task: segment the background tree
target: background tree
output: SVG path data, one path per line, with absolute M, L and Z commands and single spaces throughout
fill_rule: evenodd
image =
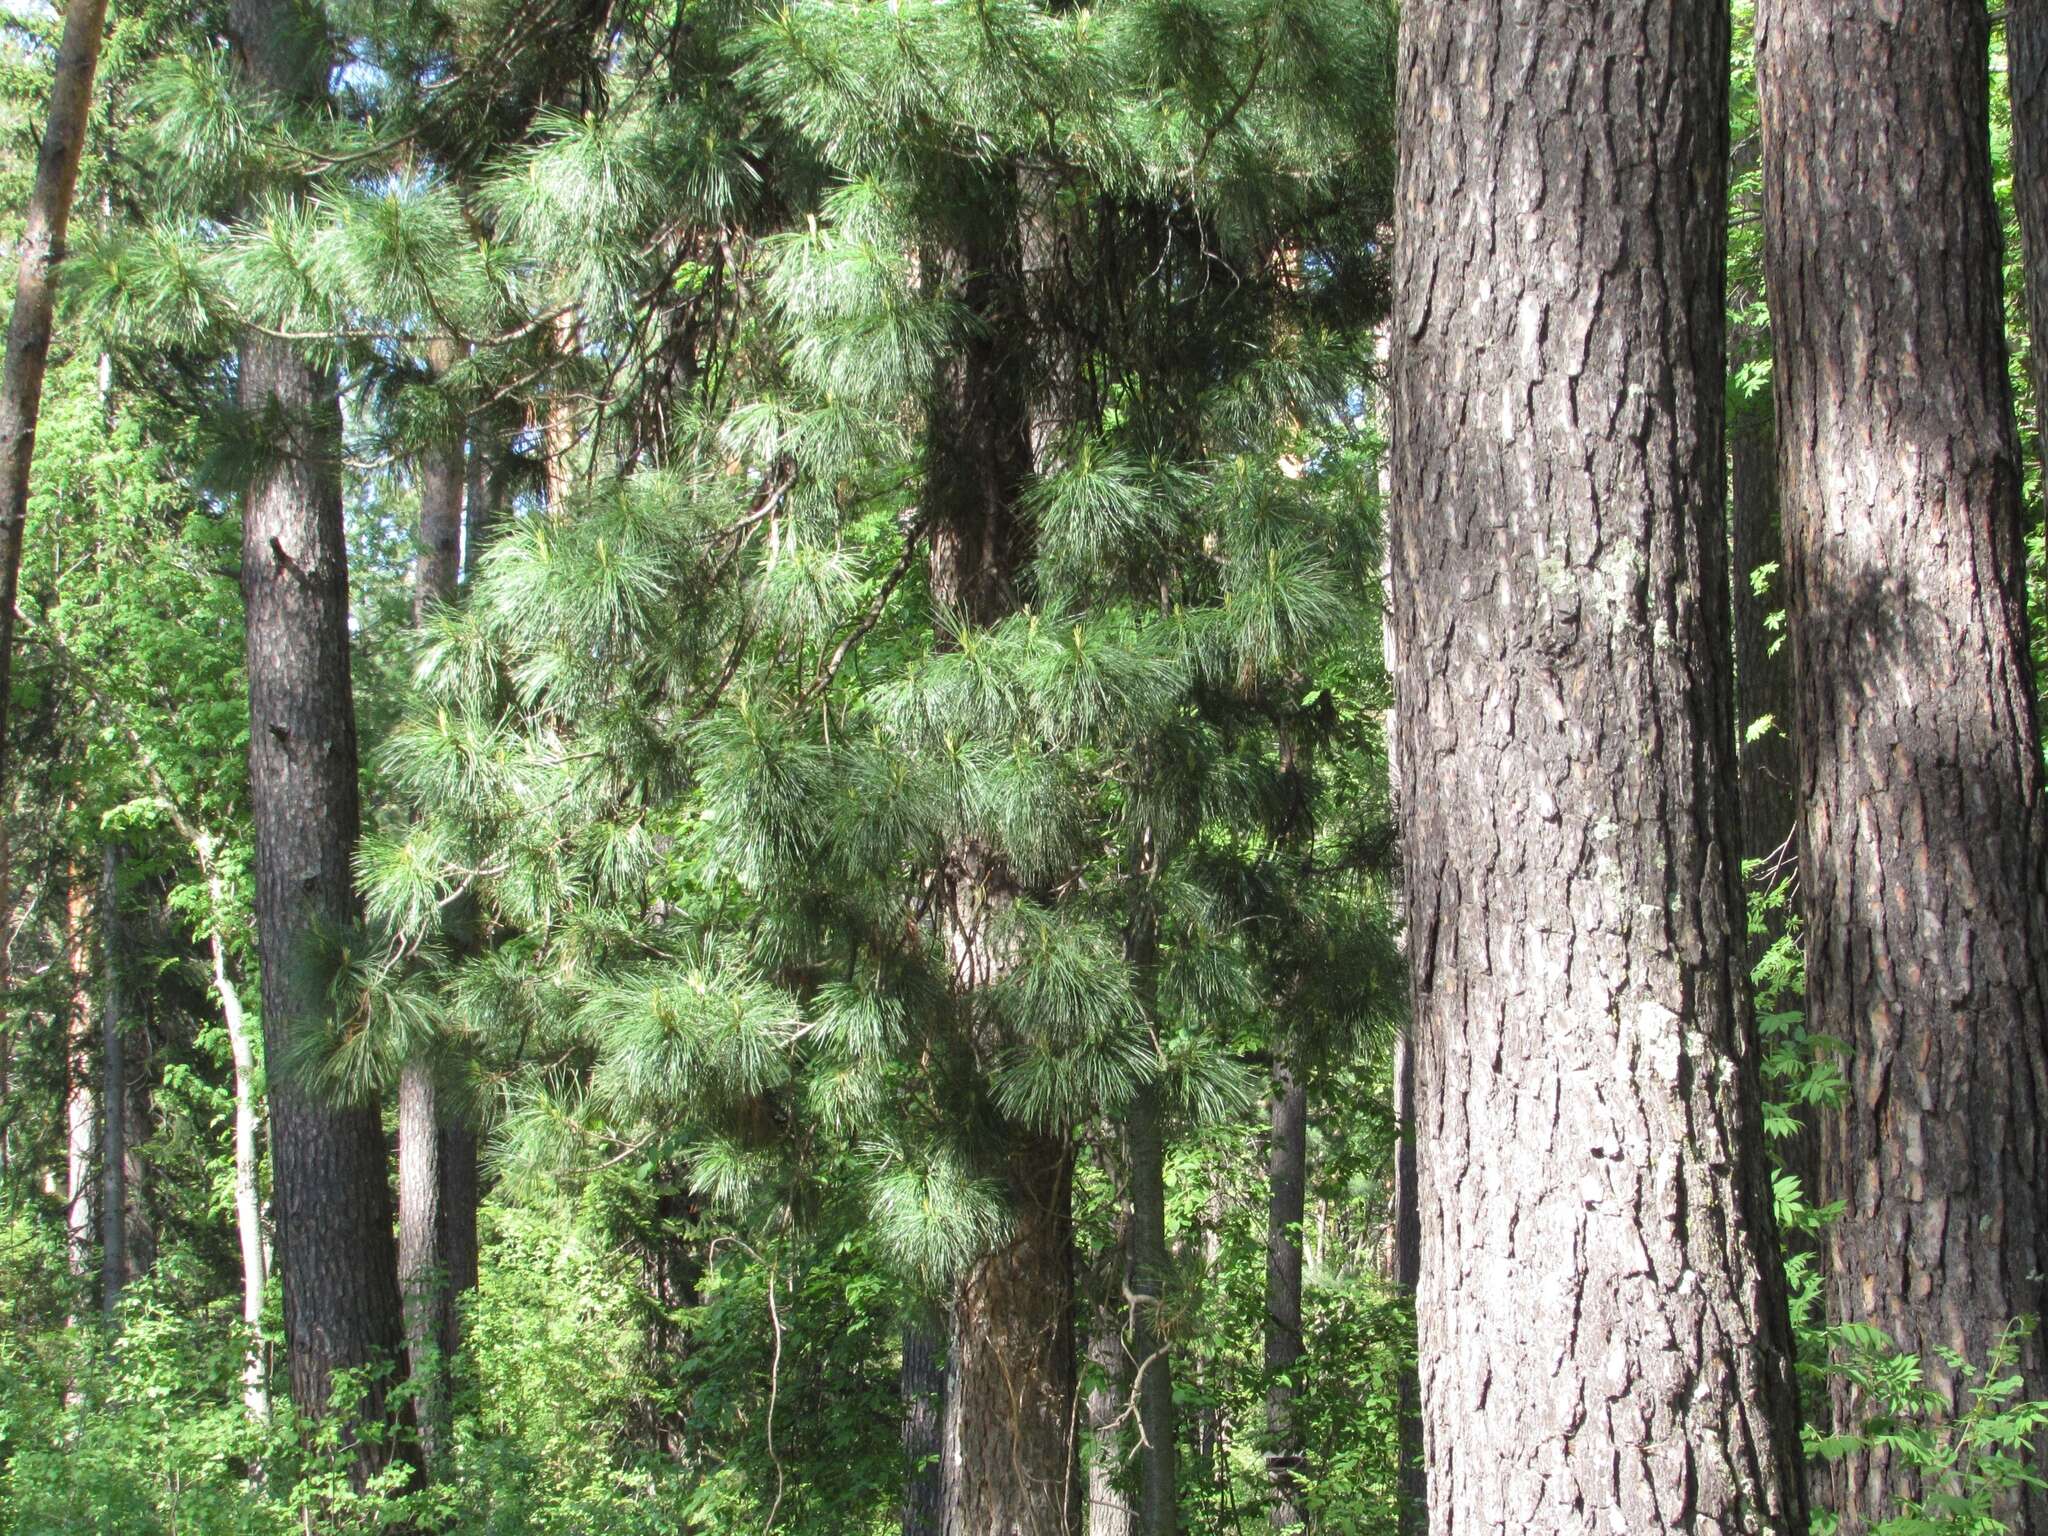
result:
M 2022 577 L 2020 460 L 2007 374 L 1987 125 L 1987 20 L 1982 8 L 1954 3 L 1901 18 L 1859 7 L 1777 2 L 1758 7 L 1768 263 L 1777 359 L 1778 438 L 1801 773 L 1801 893 L 1810 1027 L 1849 1045 L 1847 1101 L 1821 1121 L 1821 1195 L 1848 1202 L 1828 1236 L 1829 1301 L 1837 1318 L 1885 1330 L 1952 1400 L 1959 1387 L 1938 1348 L 1982 1355 L 2015 1316 L 2039 1309 L 2043 942 L 2040 745 Z M 1878 1444 L 1844 1464 L 1839 1497 L 1844 1519 L 1864 1521 L 1918 1483 L 1902 1459 Z M 1843 1428 L 1865 1411 L 1844 1383 L 1835 1404 Z M 2040 1357 L 2030 1342 L 2018 1362 L 2023 1381 L 2037 1380 Z

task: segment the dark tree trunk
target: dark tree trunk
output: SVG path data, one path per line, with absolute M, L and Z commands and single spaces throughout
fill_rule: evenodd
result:
M 242 563 L 251 713 L 250 776 L 256 862 L 255 906 L 273 1145 L 274 1209 L 292 1395 L 305 1413 L 325 1414 L 337 1370 L 387 1372 L 401 1362 L 403 1339 L 386 1149 L 376 1103 L 336 1106 L 313 1094 L 289 1068 L 302 1036 L 326 1020 L 332 949 L 357 921 L 351 865 L 359 823 L 356 734 L 350 675 L 347 576 L 340 477 L 340 416 L 333 377 L 275 339 L 249 331 L 241 343 L 238 393 L 249 429 L 261 433 L 269 454 L 251 474 L 244 501 Z M 309 20 L 283 0 L 233 0 L 230 24 L 241 74 L 250 85 L 305 104 L 324 98 L 328 52 Z M 354 1474 L 359 1482 L 392 1459 L 391 1445 L 359 1438 Z M 366 1421 L 384 1416 L 382 1378 L 372 1382 L 358 1414 Z
M 1013 1124 L 1001 1128 L 1013 1223 L 1006 1241 L 972 1265 L 956 1289 L 952 1329 L 954 1364 L 948 1414 L 947 1531 L 965 1536 L 1066 1536 L 1076 1525 L 1078 1504 L 1071 1137 Z M 953 622 L 988 625 L 1018 609 L 1030 535 L 1019 501 L 1033 467 L 1032 337 L 1022 270 L 1014 181 L 990 181 L 987 197 L 952 243 L 926 254 L 931 280 L 951 291 L 976 322 L 937 368 L 928 409 L 924 498 L 929 525 L 929 585 L 934 605 Z M 954 846 L 940 875 L 940 926 L 975 1053 L 991 1066 L 1004 1045 L 978 994 L 1002 975 L 1010 960 L 992 933 L 992 919 L 1019 895 L 1014 875 L 999 853 L 970 840 Z
M 459 1341 L 455 1275 L 449 1240 L 460 1228 L 474 1250 L 475 1144 L 444 1095 L 429 1054 L 422 1050 L 402 1064 L 398 1100 L 398 1277 L 403 1301 L 410 1371 L 423 1460 L 430 1477 L 444 1471 L 451 1425 L 449 1373 Z M 423 625 L 436 608 L 456 599 L 460 579 L 465 469 L 462 437 L 454 436 L 428 447 L 418 465 L 419 523 L 414 572 L 414 622 Z M 429 345 L 429 360 L 438 377 L 456 362 L 455 344 L 443 340 Z M 445 1160 L 451 1150 L 460 1157 L 467 1148 L 468 1169 L 451 1169 Z M 468 1207 L 457 1210 L 455 1199 L 467 1193 Z
M 2048 0 L 2011 0 L 2006 12 L 2006 35 L 2011 118 L 2013 196 L 2022 238 L 2023 274 L 2035 416 L 2036 452 L 2048 472 Z
M 1805 1532 L 1807 1512 L 1790 1336 L 1762 1135 L 1757 1043 L 1742 976 L 1722 428 L 1729 11 L 1715 0 L 1477 0 L 1408 6 L 1401 21 L 1402 163 L 1397 203 L 1392 554 L 1409 952 L 1414 993 L 1421 1380 L 1431 1528 L 1441 1536 L 1500 1531 Z
M 1268 1151 L 1268 1224 L 1266 1252 L 1264 1359 L 1268 1383 L 1266 1406 L 1267 1466 L 1270 1489 L 1269 1520 L 1274 1531 L 1298 1529 L 1305 1517 L 1301 1498 L 1302 1446 L 1294 1421 L 1295 1374 L 1303 1355 L 1302 1283 L 1307 1144 L 1307 1086 L 1284 1050 L 1273 1072 Z
M 103 36 L 106 0 L 69 0 L 54 67 L 52 92 L 18 249 L 17 282 L 0 373 L 0 806 L 8 805 L 6 760 L 15 618 L 35 440 L 52 329 L 57 283 L 91 106 L 92 87 Z M 5 897 L 9 868 L 6 818 L 0 815 L 0 912 L 9 909 Z
M 1009 1135 L 1011 1228 L 1003 1244 L 971 1265 L 953 1304 L 957 1364 L 952 1384 L 958 1439 L 950 1478 L 947 1532 L 1004 1536 L 1069 1536 L 1076 1524 L 1075 1417 L 1078 1387 L 1075 1365 L 1073 1239 L 1071 1208 L 1072 1148 L 1068 1138 L 1016 1131 Z
M 943 1430 L 947 1381 L 948 1351 L 945 1317 L 936 1309 L 925 1309 L 905 1322 L 901 1336 L 900 1392 L 903 1408 L 904 1502 L 901 1527 L 903 1536 L 943 1536 L 944 1496 Z
M 2020 455 L 2008 383 L 1987 115 L 1987 11 L 1970 0 L 1875 6 L 1855 0 L 1772 0 L 1759 8 L 1759 54 L 1782 501 L 1799 730 L 1801 883 L 1810 1025 L 1851 1045 L 1846 1105 L 1821 1117 L 1821 1196 L 1847 1202 L 1827 1236 L 1832 1318 L 1877 1326 L 1920 1357 L 1936 1390 L 1955 1392 L 1939 1346 L 1981 1363 L 2010 1318 L 2041 1311 L 2048 1190 L 2048 930 L 2044 930 L 2042 769 L 2024 590 Z M 1890 1513 L 1915 1479 L 1880 1447 L 1841 1464 L 1837 1503 L 1848 1530 Z M 2020 1359 L 2024 1397 L 2048 1392 L 2038 1341 Z M 2026 1531 L 2048 1531 L 2048 1501 L 2003 1513 Z M 1866 1408 L 1842 1385 L 1836 1412 L 1852 1422 Z

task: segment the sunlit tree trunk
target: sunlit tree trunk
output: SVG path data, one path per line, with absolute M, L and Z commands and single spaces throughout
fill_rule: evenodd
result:
M 1987 9 L 1973 0 L 1927 0 L 1909 7 L 1852 0 L 1769 0 L 1759 6 L 1759 64 L 1782 511 L 1798 724 L 1801 887 L 1809 1026 L 1849 1044 L 1846 1103 L 1820 1117 L 1820 1196 L 1846 1202 L 1826 1236 L 1831 1320 L 1877 1326 L 1921 1360 L 1931 1386 L 1953 1399 L 1961 1385 L 1938 1351 L 1952 1349 L 1981 1364 L 2011 1319 L 2040 1313 L 2048 1249 L 2048 828 L 2026 606 L 2020 450 L 2009 385 L 1989 134 Z M 1920 1484 L 1907 1459 L 1881 1444 L 1839 1463 L 1836 1503 L 1849 1530 L 1891 1514 Z M 2027 1531 L 2048 1531 L 2048 1500 L 2002 1500 L 1997 1514 Z M 2023 1398 L 2048 1392 L 2041 1344 L 2028 1339 L 2017 1362 Z M 1875 1409 L 1842 1381 L 1835 1394 L 1844 1428 Z
M 1803 1533 L 1808 1523 L 1790 1337 L 1762 1134 L 1758 1050 L 1742 969 L 1722 426 L 1729 11 L 1711 0 L 1634 0 L 1593 7 L 1570 0 L 1429 0 L 1403 9 L 1396 254 L 1392 548 L 1408 942 L 1414 1001 L 1421 1390 L 1433 1532 Z

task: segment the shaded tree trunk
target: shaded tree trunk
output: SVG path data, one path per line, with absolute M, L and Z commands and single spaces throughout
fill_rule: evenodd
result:
M 1008 1123 L 1000 1131 L 1014 1224 L 1003 1244 L 968 1267 L 954 1296 L 946 1461 L 948 1533 L 994 1536 L 1065 1536 L 1077 1523 L 1078 1504 L 1071 1137 Z M 951 290 L 975 323 L 936 368 L 927 412 L 924 501 L 928 524 L 928 575 L 933 604 L 953 622 L 987 626 L 1018 609 L 1030 535 L 1019 501 L 1034 465 L 1034 415 L 1029 390 L 1032 336 L 1022 268 L 1014 178 L 991 178 L 983 205 L 968 212 L 952 243 L 926 253 L 930 282 Z M 1000 913 L 1018 898 L 1015 876 L 999 853 L 969 839 L 954 846 L 938 875 L 940 928 L 975 1055 L 992 1067 L 1004 1042 L 980 995 L 1011 962 L 996 936 Z
M 1394 1105 L 1399 1138 L 1394 1152 L 1394 1189 L 1393 1280 L 1412 1304 L 1420 1279 L 1421 1245 L 1416 1136 L 1415 1055 L 1412 1028 L 1404 1022 L 1395 1039 L 1393 1070 Z M 1428 1520 L 1426 1462 L 1422 1423 L 1419 1369 L 1416 1361 L 1406 1360 L 1400 1367 L 1397 1404 L 1397 1493 L 1400 1503 L 1398 1527 L 1401 1536 L 1426 1536 Z
M 1267 1260 L 1265 1286 L 1264 1359 L 1267 1378 L 1266 1422 L 1270 1525 L 1276 1530 L 1297 1529 L 1304 1521 L 1300 1484 L 1304 1460 L 1293 1411 L 1297 1388 L 1292 1378 L 1303 1356 L 1302 1285 L 1307 1143 L 1307 1097 L 1305 1084 L 1285 1050 L 1275 1063 L 1269 1112 Z
M 350 675 L 348 589 L 340 475 L 340 415 L 333 376 L 276 339 L 250 331 L 242 338 L 238 381 L 241 411 L 263 434 L 268 453 L 251 474 L 244 501 L 242 562 L 251 714 L 250 779 L 256 859 L 255 909 L 272 1132 L 274 1204 L 292 1396 L 306 1414 L 326 1414 L 336 1372 L 385 1372 L 400 1363 L 404 1340 L 385 1143 L 377 1104 L 326 1103 L 289 1068 L 299 1042 L 329 1020 L 333 948 L 357 922 L 351 865 L 359 823 L 356 733 Z M 304 105 L 324 100 L 329 52 L 316 20 L 282 0 L 232 0 L 230 24 L 238 67 L 247 84 Z M 392 1459 L 390 1441 L 357 1436 L 352 1476 L 360 1484 Z M 361 1423 L 384 1417 L 384 1382 L 373 1377 L 356 1412 Z
M 68 0 L 54 68 L 52 92 L 19 246 L 17 280 L 0 374 L 0 808 L 9 804 L 7 773 L 11 671 L 19 577 L 27 517 L 34 446 L 52 331 L 57 283 L 90 112 L 92 88 L 104 31 L 106 0 Z M 0 814 L 0 912 L 8 909 L 5 894 L 9 871 L 7 818 Z
M 1821 1196 L 1847 1202 L 1827 1236 L 1831 1318 L 1876 1326 L 1922 1359 L 1931 1385 L 1953 1399 L 1958 1383 L 1935 1351 L 1946 1346 L 1981 1364 L 2010 1318 L 2040 1312 L 2048 1248 L 2048 910 L 2044 910 L 2042 768 L 2024 589 L 2020 453 L 2008 382 L 1988 126 L 1987 11 L 1969 0 L 1933 0 L 1908 8 L 1826 0 L 1772 0 L 1759 8 L 1759 67 L 1783 521 L 1799 727 L 1801 884 L 1810 1026 L 1850 1043 L 1846 1104 L 1821 1116 Z M 1836 1502 L 1848 1530 L 1890 1514 L 1917 1482 L 1902 1460 L 1880 1446 L 1840 1463 Z M 1998 1513 L 2027 1531 L 2048 1531 L 2048 1502 L 2035 1495 Z M 2038 1340 L 2022 1349 L 2023 1397 L 2048 1392 Z M 1837 1416 L 1852 1423 L 1869 1407 L 1838 1383 Z
M 1431 1529 L 1444 1536 L 1493 1531 L 1804 1532 L 1808 1522 L 1789 1328 L 1762 1137 L 1757 1043 L 1742 975 L 1722 432 L 1729 11 L 1724 4 L 1653 0 L 1590 8 L 1567 0 L 1477 0 L 1405 8 L 1400 49 L 1402 162 L 1397 201 L 1392 555 L 1409 955 L 1414 998 L 1421 1384 Z
M 948 1358 L 945 1318 L 936 1308 L 927 1308 L 905 1321 L 901 1336 L 900 1394 L 903 1406 L 902 1432 L 904 1495 L 901 1528 L 904 1536 L 944 1536 L 945 1486 L 943 1447 Z
M 2014 202 L 2022 241 L 2023 275 L 2035 417 L 2036 452 L 2048 473 L 2048 0 L 2011 0 L 2006 9 L 2006 37 L 2011 117 L 2011 148 Z
M 1012 1227 L 1002 1245 L 973 1264 L 959 1286 L 953 1307 L 957 1364 L 951 1385 L 958 1444 L 949 1448 L 947 1533 L 985 1532 L 992 1536 L 1067 1536 L 1076 1526 L 1075 1416 L 1078 1388 L 1075 1365 L 1072 1194 L 1073 1151 L 1068 1137 L 1012 1131 L 1008 1151 Z

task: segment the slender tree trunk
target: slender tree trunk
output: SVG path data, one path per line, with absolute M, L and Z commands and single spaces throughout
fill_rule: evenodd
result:
M 273 1147 L 274 1203 L 292 1396 L 305 1413 L 324 1415 L 337 1371 L 386 1371 L 400 1363 L 404 1340 L 386 1151 L 377 1104 L 339 1106 L 321 1100 L 288 1069 L 297 1042 L 329 1017 L 330 953 L 357 921 L 351 865 L 359 823 L 356 733 L 350 675 L 348 589 L 340 475 L 340 418 L 334 377 L 274 338 L 249 331 L 242 339 L 238 385 L 242 411 L 261 425 L 269 455 L 252 471 L 244 502 L 242 564 L 251 713 L 250 778 L 256 853 L 256 919 Z M 315 19 L 283 0 L 232 0 L 229 21 L 241 74 L 248 84 L 305 105 L 324 100 L 329 53 Z M 390 1440 L 357 1436 L 353 1475 L 359 1483 L 392 1460 Z M 384 1417 L 384 1380 L 370 1380 L 357 1415 L 362 1423 Z
M 403 1301 L 410 1372 L 423 1461 L 430 1477 L 443 1473 L 452 1425 L 448 1374 L 458 1341 L 454 1278 L 447 1241 L 455 1227 L 465 1227 L 474 1248 L 474 1145 L 444 1101 L 432 1057 L 422 1049 L 402 1063 L 398 1094 L 398 1278 Z M 418 467 L 419 505 L 418 545 L 414 568 L 414 622 L 423 625 L 436 607 L 456 599 L 460 574 L 465 473 L 462 438 L 454 435 L 424 451 Z M 439 377 L 457 361 L 453 342 L 430 343 L 428 360 Z M 452 1189 L 445 1153 L 462 1156 L 467 1148 L 467 1178 L 458 1172 Z M 450 1196 L 467 1190 L 471 1204 L 466 1211 L 455 1211 Z
M 1636 0 L 1590 8 L 1573 0 L 1435 0 L 1402 12 L 1392 539 L 1409 954 L 1414 994 L 1421 1266 L 1417 1291 L 1431 1528 L 1442 1536 L 1498 1531 L 1799 1532 L 1808 1526 L 1790 1335 L 1762 1136 L 1757 1045 L 1742 974 L 1722 432 L 1729 11 L 1714 0 Z
M 1089 1304 L 1086 1354 L 1094 1371 L 1084 1405 L 1093 1447 L 1086 1469 L 1086 1536 L 1132 1536 L 1137 1527 L 1137 1508 L 1123 1486 L 1130 1448 L 1132 1359 L 1123 1334 L 1127 1310 L 1124 1293 L 1128 1264 L 1129 1225 L 1127 1212 L 1119 1212 L 1113 1241 L 1088 1267 L 1086 1290 Z M 1124 1183 L 1121 1168 L 1112 1184 Z
M 1174 1410 L 1172 1354 L 1159 1322 L 1168 1268 L 1164 1182 L 1165 1140 L 1160 1084 L 1153 1082 L 1140 1087 L 1127 1112 L 1126 1132 L 1131 1190 L 1130 1260 L 1126 1283 L 1132 1365 L 1137 1406 L 1139 1493 L 1137 1529 L 1142 1536 L 1172 1536 L 1178 1526 L 1177 1489 L 1177 1433 Z M 1156 955 L 1146 954 L 1138 962 L 1142 968 L 1156 965 Z
M 2030 366 L 2035 412 L 2036 452 L 2048 472 L 2048 0 L 2011 0 L 2006 9 L 2006 38 L 2011 117 L 2011 146 L 2014 202 L 2021 233 Z
M 6 760 L 16 604 L 28 506 L 34 445 L 52 330 L 57 281 L 86 133 L 93 85 L 103 35 L 106 0 L 69 0 L 54 69 L 51 98 L 19 247 L 17 281 L 0 378 L 0 809 L 10 804 Z M 0 910 L 6 910 L 5 892 L 9 869 L 7 817 L 0 813 Z
M 1784 532 L 1799 725 L 1801 879 L 1810 1025 L 1851 1045 L 1846 1104 L 1821 1118 L 1821 1196 L 1847 1202 L 1827 1236 L 1832 1317 L 1879 1327 L 1921 1359 L 1933 1387 L 1953 1397 L 1958 1384 L 1936 1351 L 1951 1348 L 1981 1364 L 2009 1319 L 2041 1311 L 2048 1241 L 2048 908 L 2044 910 L 2042 768 L 2024 589 L 2020 454 L 2008 383 L 1988 127 L 1987 11 L 1972 0 L 1932 0 L 1907 8 L 1848 0 L 1771 0 L 1759 8 L 1759 54 Z M 1848 1530 L 1892 1513 L 1917 1480 L 1882 1446 L 1841 1463 L 1837 1502 Z M 1998 1512 L 2024 1531 L 2048 1531 L 2048 1503 L 2036 1495 Z M 2023 1397 L 2048 1393 L 2039 1341 L 2028 1341 L 2019 1364 Z M 1868 1409 L 1842 1384 L 1836 1413 L 1852 1422 Z
M 127 1276 L 126 1231 L 129 1217 L 127 1104 L 128 1089 L 123 1036 L 125 1013 L 121 986 L 124 943 L 119 904 L 119 849 L 111 841 L 104 850 L 101 890 L 101 925 L 104 944 L 101 1023 L 101 1225 L 102 1309 L 109 1323 L 114 1319 Z
M 252 1419 L 266 1424 L 270 1417 L 270 1399 L 262 1333 L 263 1302 L 268 1278 L 268 1263 L 261 1221 L 257 1137 L 257 1069 L 254 1043 L 237 988 L 228 969 L 226 950 L 217 917 L 209 924 L 208 941 L 214 985 L 229 1040 L 234 1072 L 234 1178 L 236 1219 L 242 1271 L 242 1313 L 248 1341 L 243 1377 L 243 1402 Z M 215 868 L 209 842 L 200 858 L 216 915 L 227 895 Z
M 904 1536 L 944 1536 L 945 1486 L 943 1448 L 948 1355 L 945 1317 L 937 1308 L 926 1308 L 903 1323 L 900 1389 L 903 1407 L 904 1503 L 901 1529 Z
M 87 935 L 90 923 L 90 899 L 82 872 L 74 862 L 67 867 L 63 935 L 67 988 L 67 1251 L 72 1277 L 82 1281 L 90 1274 L 95 1231 L 94 1164 L 98 1114 L 93 1085 L 96 1077 L 91 998 L 91 971 Z
M 1300 1481 L 1304 1460 L 1293 1411 L 1297 1389 L 1292 1377 L 1303 1356 L 1302 1284 L 1303 1278 L 1302 1224 L 1305 1212 L 1307 1136 L 1307 1100 L 1305 1084 L 1283 1048 L 1273 1074 L 1268 1155 L 1268 1220 L 1265 1292 L 1264 1361 L 1269 1383 L 1266 1404 L 1267 1463 L 1270 1525 L 1277 1531 L 1297 1529 L 1304 1521 Z

